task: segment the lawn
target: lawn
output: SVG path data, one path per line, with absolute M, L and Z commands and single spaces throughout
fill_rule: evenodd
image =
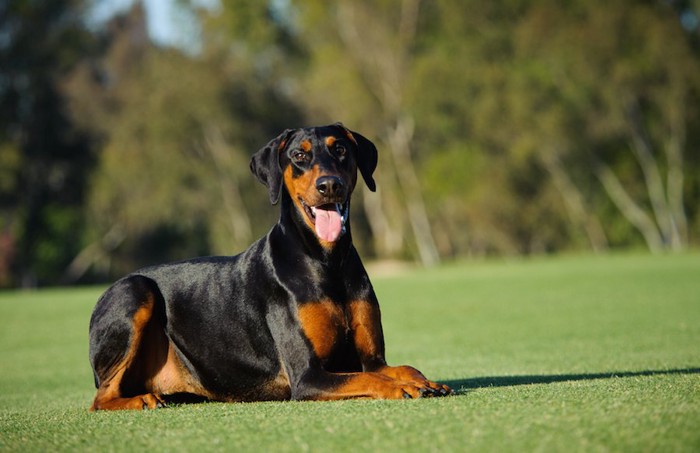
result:
M 411 363 L 433 379 L 447 383 L 457 390 L 457 396 L 436 399 L 389 401 L 304 402 L 185 405 L 147 412 L 88 413 L 94 389 L 87 357 L 87 324 L 92 307 L 102 288 L 55 289 L 30 292 L 0 292 L 0 451 L 329 451 L 700 451 L 700 253 L 677 255 L 617 255 L 606 257 L 565 257 L 460 263 L 373 280 L 382 305 L 388 359 L 391 364 Z

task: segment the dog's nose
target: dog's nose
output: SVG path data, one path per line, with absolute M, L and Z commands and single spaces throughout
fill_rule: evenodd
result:
M 324 176 L 317 179 L 316 183 L 316 187 L 319 193 L 324 196 L 329 197 L 342 196 L 344 193 L 344 183 L 339 177 L 335 176 Z

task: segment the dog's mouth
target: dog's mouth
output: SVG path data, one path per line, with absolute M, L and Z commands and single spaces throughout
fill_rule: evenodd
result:
M 345 225 L 348 217 L 347 213 L 349 205 L 347 201 L 344 203 L 333 203 L 323 204 L 316 206 L 310 206 L 300 199 L 300 201 L 308 218 L 313 225 L 318 238 L 327 242 L 335 242 L 344 233 L 346 229 Z

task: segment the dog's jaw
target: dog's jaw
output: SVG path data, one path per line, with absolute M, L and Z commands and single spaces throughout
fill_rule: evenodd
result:
M 348 217 L 348 213 L 349 203 L 346 201 L 342 203 L 328 203 L 315 206 L 310 206 L 300 198 L 300 203 L 303 208 L 303 211 L 310 224 L 312 225 L 316 235 L 320 241 L 331 243 L 336 242 L 342 235 L 346 233 L 346 224 Z

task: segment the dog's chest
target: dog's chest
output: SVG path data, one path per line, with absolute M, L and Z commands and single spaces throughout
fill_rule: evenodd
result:
M 350 327 L 347 315 L 342 306 L 330 300 L 324 300 L 317 302 L 309 302 L 299 305 L 298 310 L 298 316 L 303 332 L 310 343 L 316 356 L 323 362 L 327 361 L 335 350 L 349 341 L 350 337 Z

